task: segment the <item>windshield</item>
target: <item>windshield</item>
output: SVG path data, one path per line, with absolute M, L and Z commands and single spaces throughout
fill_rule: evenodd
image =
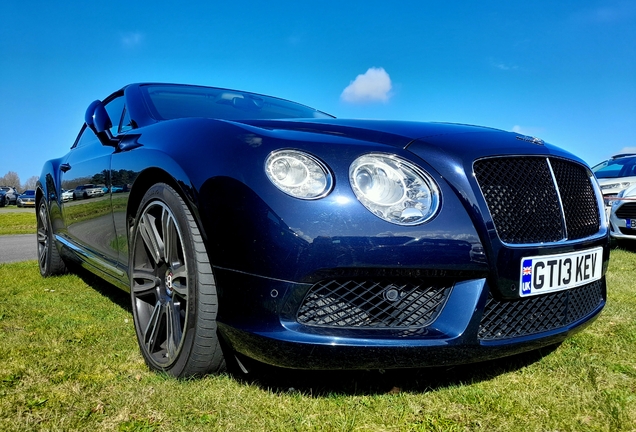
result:
M 623 177 L 636 176 L 636 156 L 634 157 L 625 157 L 609 160 L 601 163 L 593 167 L 592 170 L 598 179 L 609 178 L 619 178 Z
M 300 104 L 272 97 L 237 91 L 217 88 L 177 85 L 149 85 L 141 87 L 151 109 L 152 115 L 156 118 L 164 120 L 191 117 L 199 117 L 229 120 L 265 119 L 316 118 L 332 118 L 332 116 Z

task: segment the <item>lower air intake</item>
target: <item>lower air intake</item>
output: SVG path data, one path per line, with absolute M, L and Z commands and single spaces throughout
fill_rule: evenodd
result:
M 330 280 L 317 283 L 307 293 L 297 313 L 297 319 L 299 323 L 312 326 L 345 328 L 388 328 L 395 329 L 427 326 L 438 316 L 451 290 L 452 284 L 430 284 L 420 280 L 413 281 Z
M 576 288 L 549 294 L 524 298 L 512 301 L 499 301 L 489 296 L 480 325 L 478 336 L 480 340 L 498 340 L 530 335 L 563 327 L 573 323 L 587 316 L 596 310 L 605 301 L 605 280 L 601 280 Z

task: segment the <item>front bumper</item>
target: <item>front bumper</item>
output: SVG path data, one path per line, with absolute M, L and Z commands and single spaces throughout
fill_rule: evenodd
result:
M 636 240 L 636 217 L 631 217 L 636 215 L 630 212 L 623 211 L 621 214 L 626 217 L 618 217 L 617 212 L 625 204 L 616 205 L 609 214 L 610 236 L 615 239 L 620 240 Z M 633 201 L 628 204 L 633 205 Z
M 497 358 L 556 344 L 593 321 L 605 305 L 606 293 L 604 277 L 593 286 L 586 286 L 551 294 L 513 301 L 496 300 L 490 296 L 490 288 L 483 278 L 456 281 L 435 318 L 424 326 L 391 328 L 322 326 L 306 325 L 299 322 L 297 314 L 298 304 L 311 289 L 311 285 L 280 281 L 216 268 L 215 273 L 220 295 L 219 330 L 234 350 L 256 360 L 281 367 L 304 369 L 340 369 L 401 368 L 435 366 L 469 363 Z
M 20 207 L 35 207 L 35 201 L 34 199 L 32 200 L 18 200 L 17 205 Z

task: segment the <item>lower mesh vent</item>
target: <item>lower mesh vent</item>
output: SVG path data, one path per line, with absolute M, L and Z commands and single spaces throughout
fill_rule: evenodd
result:
M 329 327 L 402 328 L 423 327 L 431 323 L 439 314 L 451 290 L 452 283 L 440 284 L 432 284 L 419 280 L 413 281 L 329 280 L 316 283 L 306 295 L 297 313 L 298 322 L 307 325 Z
M 511 338 L 533 334 L 560 328 L 575 322 L 587 316 L 599 307 L 604 300 L 604 279 L 577 288 L 544 295 L 530 297 L 512 301 L 499 301 L 489 296 L 481 322 L 478 337 L 483 340 L 495 340 Z

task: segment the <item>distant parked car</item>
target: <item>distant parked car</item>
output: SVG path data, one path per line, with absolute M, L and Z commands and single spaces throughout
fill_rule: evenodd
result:
M 17 206 L 20 207 L 35 207 L 35 190 L 26 190 L 26 191 L 18 196 L 17 201 Z
M 19 194 L 15 188 L 3 186 L 4 187 L 0 187 L 0 207 L 4 207 L 5 205 L 16 204 L 17 198 Z
M 598 180 L 602 192 L 605 200 L 606 205 L 609 205 L 609 201 L 613 198 L 617 196 L 619 192 L 628 188 L 632 185 L 636 184 L 636 154 L 618 154 L 592 167 L 592 171 Z
M 610 234 L 613 239 L 618 241 L 627 240 L 636 240 L 636 183 L 618 193 L 616 197 L 612 198 L 609 202 L 611 208 L 609 221 L 610 223 Z
M 91 198 L 92 197 L 103 196 L 104 192 L 102 188 L 98 186 L 91 184 L 87 184 L 83 185 L 77 186 L 73 192 L 72 196 L 74 200 Z
M 73 190 L 62 190 L 62 201 L 65 202 L 66 202 L 73 199 Z

